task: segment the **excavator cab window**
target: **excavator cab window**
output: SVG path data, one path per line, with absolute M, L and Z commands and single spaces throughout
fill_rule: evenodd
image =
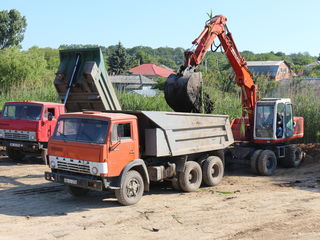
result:
M 257 105 L 256 118 L 256 137 L 263 138 L 272 138 L 274 135 L 274 126 L 274 105 Z
M 279 138 L 283 138 L 284 132 L 285 132 L 284 125 L 285 108 L 285 104 L 283 103 L 279 103 L 277 107 L 276 125 L 276 137 Z
M 292 104 L 286 104 L 285 107 L 285 133 L 286 137 L 292 137 L 294 132 L 293 115 L 292 108 Z

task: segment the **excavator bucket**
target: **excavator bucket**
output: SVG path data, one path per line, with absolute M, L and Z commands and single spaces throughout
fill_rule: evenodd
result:
M 211 113 L 213 109 L 213 104 L 210 100 L 209 95 L 201 91 L 202 83 L 202 76 L 200 72 L 193 72 L 185 71 L 183 75 L 179 74 L 171 74 L 167 79 L 165 83 L 164 92 L 166 101 L 173 110 L 177 112 L 192 112 L 199 113 L 203 112 L 207 113 Z

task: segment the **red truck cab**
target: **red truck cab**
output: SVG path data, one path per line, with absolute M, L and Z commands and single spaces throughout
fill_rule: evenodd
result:
M 3 108 L 0 118 L 0 144 L 6 147 L 6 150 L 9 157 L 14 160 L 20 160 L 27 154 L 46 155 L 46 151 L 49 139 L 54 131 L 58 117 L 65 112 L 65 108 L 63 104 L 45 102 L 29 101 L 13 101 L 11 102 L 6 102 Z

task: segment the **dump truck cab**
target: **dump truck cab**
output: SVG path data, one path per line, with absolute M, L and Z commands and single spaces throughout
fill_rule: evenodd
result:
M 0 118 L 0 141 L 1 145 L 5 146 L 10 159 L 19 160 L 26 154 L 38 154 L 47 148 L 47 143 L 52 134 L 53 134 L 56 122 L 59 116 L 65 112 L 64 104 L 30 101 L 17 101 L 13 102 L 6 102 L 3 108 Z
M 112 177 L 119 176 L 126 165 L 130 162 L 139 158 L 139 144 L 136 120 L 136 116 L 127 114 L 92 112 L 84 112 L 82 113 L 71 113 L 62 115 L 59 119 L 57 125 L 56 130 L 49 143 L 48 156 L 49 165 L 53 170 L 62 171 L 69 171 L 74 173 L 89 174 L 102 177 Z

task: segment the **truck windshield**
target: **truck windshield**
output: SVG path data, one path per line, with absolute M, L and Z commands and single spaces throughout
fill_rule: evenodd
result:
M 9 103 L 11 104 L 6 104 L 3 110 L 2 118 L 16 119 L 25 120 L 40 120 L 42 111 L 42 107 L 41 105 L 29 104 Z
M 105 143 L 107 131 L 109 123 L 107 120 L 92 119 L 86 118 L 60 118 L 58 121 L 53 137 L 53 139 L 59 140 L 79 142 L 83 142 L 101 144 Z

